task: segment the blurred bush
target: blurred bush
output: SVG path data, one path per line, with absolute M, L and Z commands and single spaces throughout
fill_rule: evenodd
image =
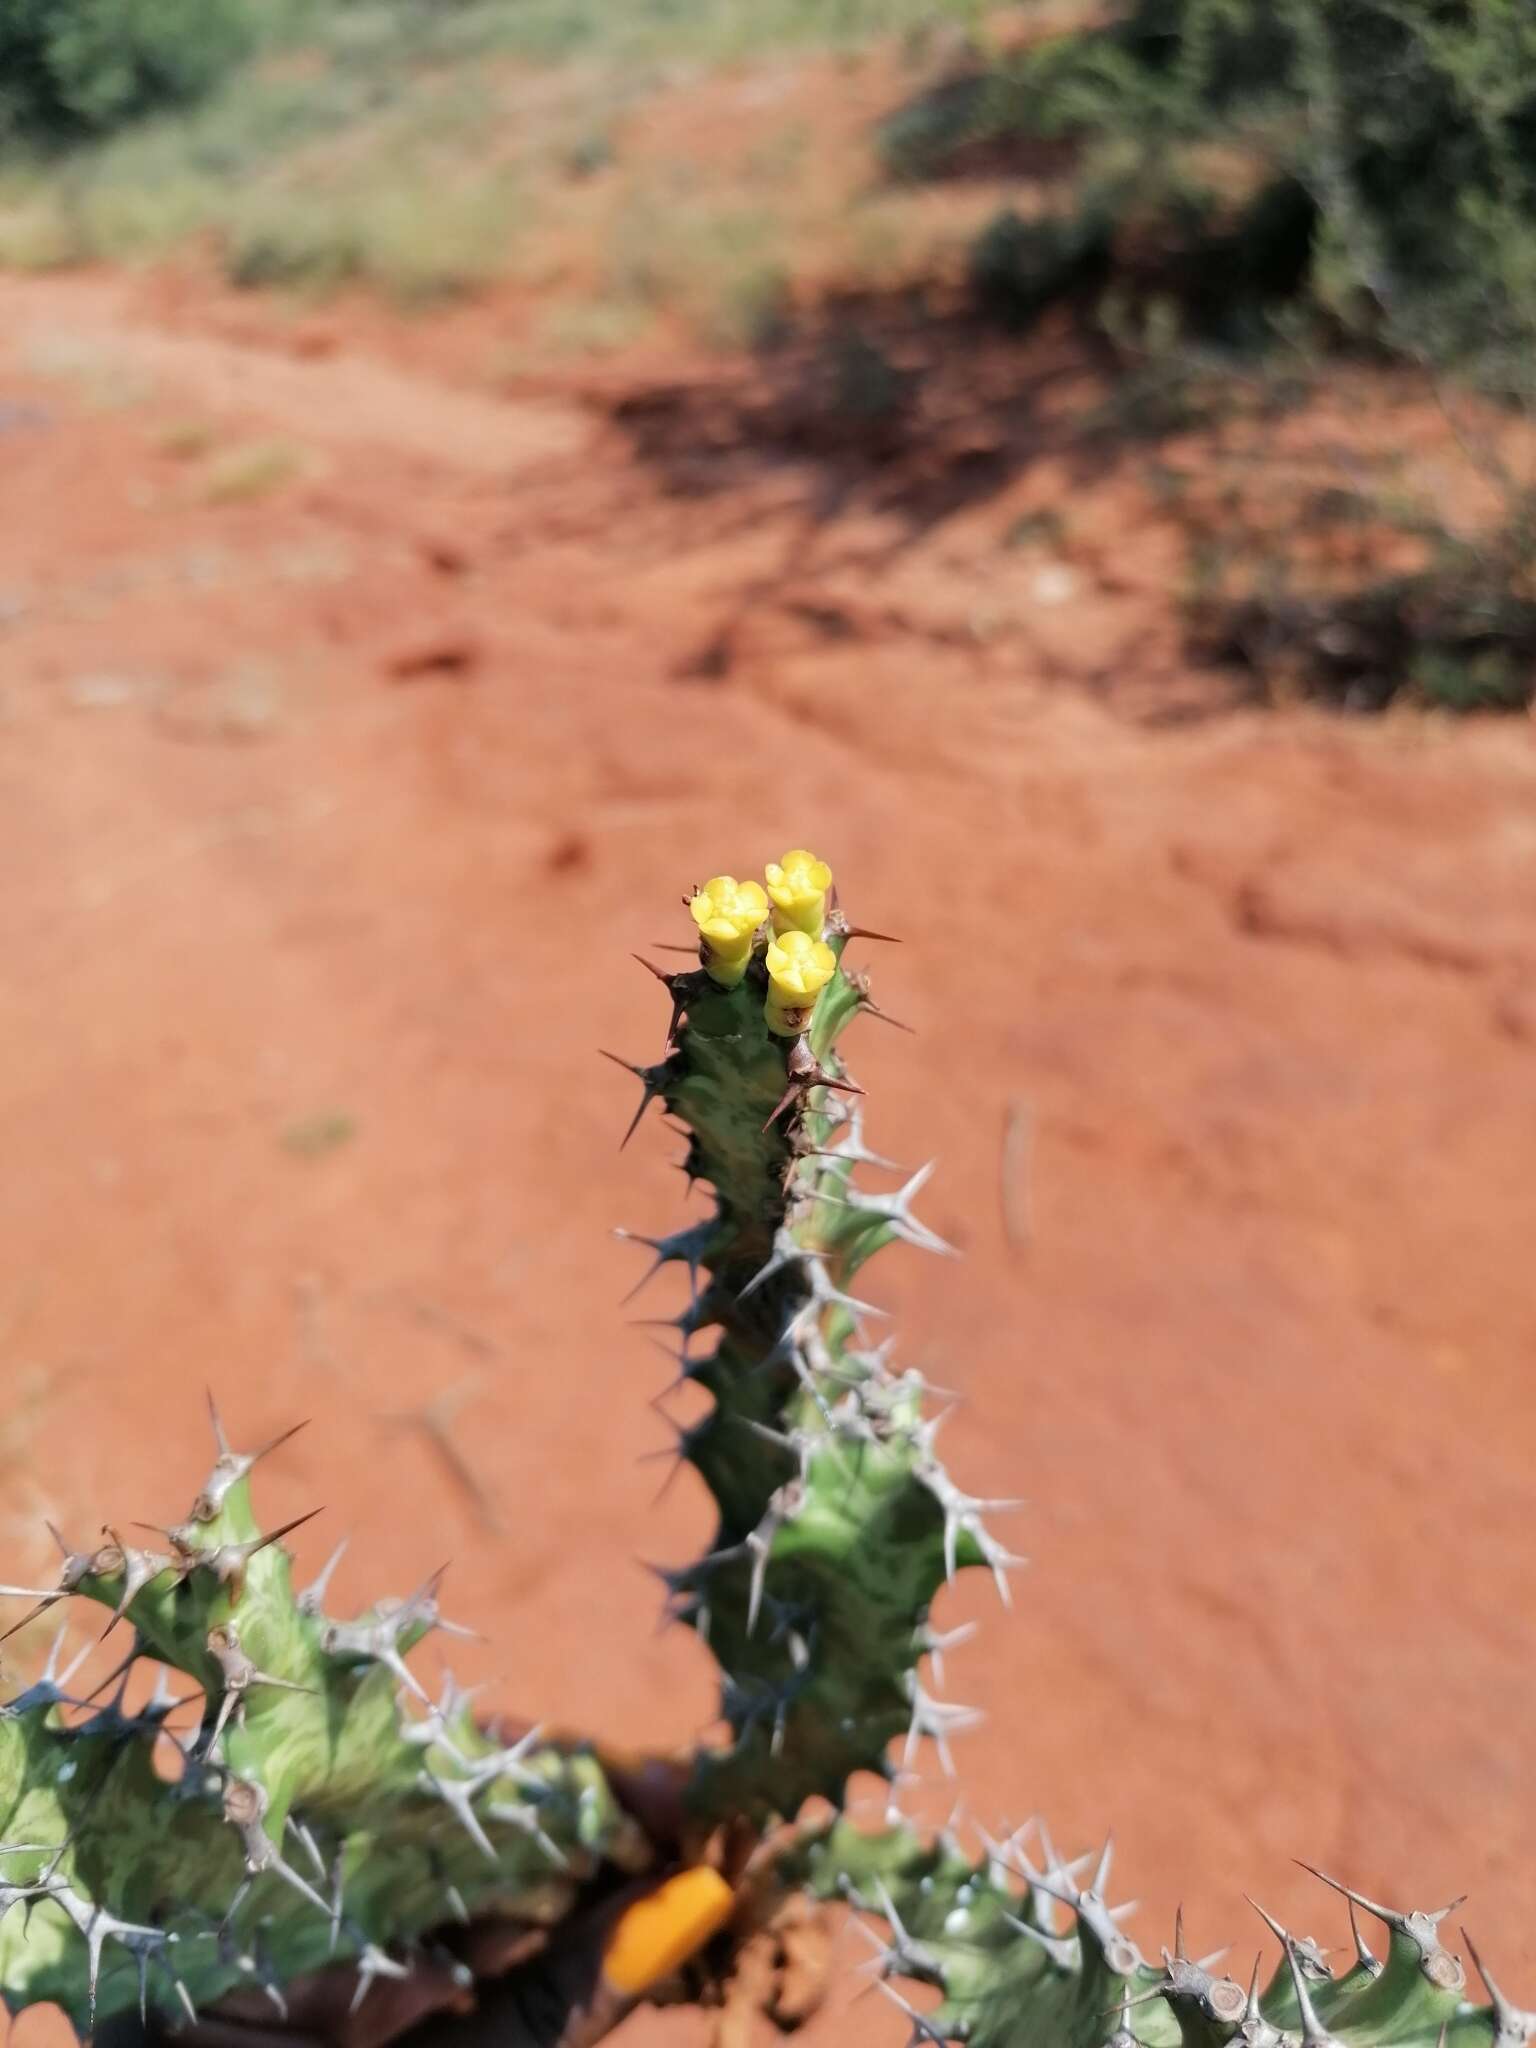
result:
M 1118 275 L 1181 300 L 1201 324 L 1231 336 L 1255 306 L 1301 300 L 1339 335 L 1445 365 L 1527 403 L 1536 397 L 1536 16 L 1530 0 L 1136 0 L 1090 28 L 1032 42 L 900 109 L 881 136 L 887 165 L 901 176 L 945 177 L 1006 162 L 1009 152 L 1056 201 L 1043 221 L 999 220 L 980 253 L 977 275 L 991 301 L 1016 314 L 1080 289 L 1090 248 Z
M 1120 430 L 1175 431 L 1190 418 L 1179 398 L 1221 365 L 1250 376 L 1255 359 L 1337 364 L 1340 354 L 1421 368 L 1502 509 L 1471 543 L 1435 506 L 1365 506 L 1383 564 L 1410 538 L 1420 564 L 1317 588 L 1290 539 L 1269 529 L 1246 551 L 1229 528 L 1202 544 L 1231 577 L 1205 575 L 1194 622 L 1196 646 L 1331 697 L 1375 709 L 1401 695 L 1456 708 L 1524 706 L 1536 691 L 1536 487 L 1510 457 L 1512 423 L 1536 420 L 1536 4 L 1520 0 L 1127 0 L 1078 28 L 1033 38 L 945 78 L 887 120 L 880 139 L 888 171 L 909 180 L 1017 177 L 1022 200 L 994 217 L 973 248 L 972 285 L 982 308 L 1018 328 L 1067 303 L 1116 351 L 1142 416 L 1120 409 Z
M 0 133 L 35 141 L 63 141 L 102 134 L 152 110 L 191 101 L 206 91 L 250 48 L 256 24 L 252 0 L 0 0 Z

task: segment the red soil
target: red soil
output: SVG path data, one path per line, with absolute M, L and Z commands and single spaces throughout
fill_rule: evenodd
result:
M 352 1532 L 341 1597 L 404 1589 L 451 1556 L 451 1611 L 489 1633 L 454 1662 L 516 1708 L 635 1744 L 685 1743 L 711 1713 L 708 1663 L 686 1634 L 660 1632 L 641 1559 L 681 1557 L 707 1530 L 690 1483 L 653 1505 L 663 1431 L 645 1405 L 666 1372 L 617 1307 L 638 1256 L 609 1232 L 677 1217 L 682 1194 L 658 1130 L 616 1154 L 632 1094 L 596 1048 L 654 1057 L 664 1006 L 629 951 L 684 936 L 679 891 L 807 840 L 834 860 L 857 918 L 907 940 L 876 959 L 878 994 L 920 1037 L 870 1027 L 855 1051 L 880 1149 L 942 1162 L 925 1213 L 964 1261 L 891 1254 L 875 1285 L 900 1318 L 903 1355 L 965 1395 L 945 1442 L 978 1493 L 1030 1496 L 1011 1533 L 1034 1558 L 1010 1617 L 968 1584 L 945 1611 L 986 1619 L 948 1683 L 990 1716 L 961 1756 L 968 1808 L 989 1825 L 1039 1809 L 1074 1850 L 1113 1823 L 1154 1953 L 1181 1898 L 1198 1943 L 1257 1941 L 1241 1891 L 1334 1942 L 1345 1925 L 1294 1855 L 1406 1906 L 1472 1891 L 1469 1922 L 1511 1987 L 1536 1992 L 1529 1844 L 1536 1073 L 1536 751 L 1527 722 L 1446 724 L 1223 709 L 1183 664 L 1165 595 L 1173 548 L 1127 475 L 1074 469 L 1050 423 L 1079 399 L 1082 374 L 1041 342 L 1016 373 L 1039 380 L 1029 451 L 952 439 L 942 473 L 743 441 L 730 389 L 614 414 L 613 395 L 480 396 L 450 372 L 466 327 L 417 326 L 392 363 L 369 321 L 305 331 L 107 280 L 0 284 L 0 894 L 5 1384 L 6 1576 L 45 1569 L 44 1511 L 71 1530 L 176 1513 L 201 1477 L 206 1384 L 244 1438 L 314 1418 L 264 1476 L 271 1519 L 325 1502 L 303 1557 Z M 458 1390 L 453 1437 L 494 1503 L 488 1514 L 403 1411 Z M 1078 538 L 1065 560 L 1000 546 L 1023 512 L 1057 505 Z M 633 2038 L 696 2040 L 694 2018 L 642 2020 Z M 859 2033 L 897 2038 L 867 2001 Z M 1002 462 L 985 492 L 955 481 Z

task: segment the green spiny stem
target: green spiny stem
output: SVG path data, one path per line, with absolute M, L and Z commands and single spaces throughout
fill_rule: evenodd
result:
M 695 1812 L 708 1820 L 793 1814 L 813 1793 L 839 1800 L 855 1770 L 887 1771 L 894 1737 L 945 1736 L 961 1715 L 930 1699 L 918 1678 L 930 1601 L 958 1564 L 991 1561 L 1000 1575 L 1011 1561 L 982 1527 L 980 1504 L 954 1488 L 937 1459 L 920 1376 L 897 1373 L 858 1336 L 869 1310 L 850 1290 L 867 1259 L 895 1238 L 946 1250 L 913 1217 L 909 1202 L 923 1175 L 894 1197 L 865 1194 L 853 1177 L 863 1147 L 837 1042 L 868 997 L 859 979 L 841 970 L 847 930 L 834 919 L 826 936 L 838 965 L 803 1038 L 775 1036 L 765 1016 L 768 974 L 756 958 L 734 988 L 720 988 L 706 970 L 667 978 L 676 1017 L 667 1055 L 644 1082 L 689 1133 L 687 1172 L 713 1188 L 713 1212 L 698 1225 L 649 1242 L 657 1261 L 686 1267 L 691 1297 L 677 1318 L 680 1374 L 713 1397 L 709 1416 L 680 1436 L 680 1450 L 708 1485 L 720 1513 L 716 1538 L 705 1558 L 666 1577 L 677 1613 L 706 1635 L 725 1675 L 723 1705 L 734 1741 L 698 1758 L 691 1795 Z M 709 1351 L 695 1353 L 692 1338 L 710 1331 Z
M 946 1250 L 910 1212 L 921 1174 L 895 1195 L 870 1195 L 856 1178 L 859 1167 L 888 1165 L 868 1154 L 839 1043 L 846 1023 L 869 1005 L 867 983 L 842 965 L 850 928 L 836 910 L 815 924 L 827 949 L 824 986 L 797 1039 L 773 1030 L 775 962 L 766 925 L 753 936 L 751 889 L 719 877 L 692 904 L 704 936 L 698 972 L 664 976 L 674 1007 L 664 1059 L 635 1073 L 687 1132 L 686 1173 L 714 1191 L 710 1216 L 651 1245 L 656 1264 L 686 1267 L 691 1298 L 676 1318 L 680 1374 L 713 1397 L 707 1419 L 679 1433 L 679 1451 L 709 1486 L 720 1518 L 709 1553 L 666 1577 L 676 1613 L 705 1635 L 719 1662 L 730 1744 L 697 1757 L 690 1796 L 704 1820 L 789 1818 L 814 1793 L 840 1806 L 854 1771 L 890 1772 L 892 1738 L 944 1737 L 956 1716 L 927 1697 L 917 1667 L 939 1644 L 927 1625 L 931 1600 L 959 1564 L 990 1564 L 1006 1599 L 1008 1558 L 981 1519 L 995 1505 L 964 1494 L 941 1465 L 920 1376 L 898 1374 L 858 1336 L 868 1310 L 851 1292 L 866 1260 L 892 1240 Z M 1528 2048 L 1536 2028 L 1485 1976 L 1490 2006 L 1467 2002 L 1463 1966 L 1438 1940 L 1439 1915 L 1399 1914 L 1345 1894 L 1389 1929 L 1383 1962 L 1357 1941 L 1355 1964 L 1334 1977 L 1321 1950 L 1270 1922 L 1282 1959 L 1267 1987 L 1215 1974 L 1218 1957 L 1191 1958 L 1180 1925 L 1157 1965 L 1144 1958 L 1105 1897 L 1111 1854 L 1065 1865 L 1041 1829 L 1037 1864 L 1018 1836 L 972 1860 L 950 1838 L 928 1845 L 904 1822 L 868 1835 L 841 1818 L 802 1834 L 780 1859 L 779 1877 L 884 1920 L 879 1971 L 933 1987 L 939 2002 L 926 2012 L 907 2005 L 915 2041 L 967 2041 L 981 2048 L 1343 2048 Z M 709 921 L 723 905 L 736 924 Z
M 529 1737 L 507 1747 L 477 1725 L 453 1684 L 431 1701 L 404 1661 L 414 1644 L 439 1627 L 438 1575 L 407 1601 L 382 1602 L 351 1623 L 325 1616 L 321 1588 L 295 1594 L 288 1554 L 256 1526 L 247 1477 L 254 1460 L 230 1452 L 219 1429 L 220 1458 L 186 1522 L 165 1532 L 166 1551 L 140 1551 L 115 1536 L 94 1554 L 66 1554 L 59 1591 L 41 1597 L 40 1608 L 72 1595 L 108 1609 L 129 1643 L 116 1697 L 94 1707 L 73 1697 L 56 1648 L 42 1679 L 0 1712 L 0 1978 L 10 2010 L 51 1999 L 81 2028 L 150 1994 L 193 2010 L 256 1980 L 281 2004 L 283 1985 L 337 1957 L 356 1959 L 360 1996 L 376 1976 L 404 1974 L 414 1948 L 451 1919 L 490 1914 L 538 1926 L 560 1919 L 599 1869 L 639 1870 L 651 1859 L 648 1842 L 617 1802 L 595 1755 Z M 199 1726 L 180 1731 L 164 1674 L 183 1673 L 203 1703 Z M 148 1703 L 128 1706 L 130 1671 L 158 1662 L 161 1682 Z
M 1064 2048 L 1216 2048 L 1231 2041 L 1243 2048 L 1323 2048 L 1342 2041 L 1358 2048 L 1518 2048 L 1536 2036 L 1536 2016 L 1520 2013 L 1483 1973 L 1491 2004 L 1479 2008 L 1466 2000 L 1463 1965 L 1440 1944 L 1435 1929 L 1443 1914 L 1403 1914 L 1370 1903 L 1363 1908 L 1387 1927 L 1386 1959 L 1373 1957 L 1351 1912 L 1355 1960 L 1336 1976 L 1315 1942 L 1297 1939 L 1259 1909 L 1283 1956 L 1269 1984 L 1218 1975 L 1216 1957 L 1190 1958 L 1181 1921 L 1159 1967 L 1145 1960 L 1106 1899 L 1111 1847 L 1070 1865 L 1059 1858 L 1042 1828 L 1028 1829 L 973 1860 L 951 1836 L 930 1844 L 901 1822 L 869 1834 L 841 1818 L 806 1831 L 784 1860 L 783 1877 L 884 1920 L 890 1939 L 878 1941 L 880 1974 L 938 1987 L 939 2003 L 912 2017 L 916 2037 L 998 2048 L 1041 2042 Z M 1039 1862 L 1023 1846 L 1034 1832 Z

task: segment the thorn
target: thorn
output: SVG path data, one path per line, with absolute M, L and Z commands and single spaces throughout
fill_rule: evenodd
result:
M 958 1256 L 958 1249 L 919 1221 L 912 1212 L 911 1203 L 930 1177 L 937 1162 L 930 1161 L 910 1176 L 902 1188 L 891 1194 L 872 1194 L 851 1188 L 842 1193 L 819 1189 L 819 1198 L 833 1205 L 847 1208 L 878 1219 L 898 1239 L 916 1248 L 948 1256 Z
M 873 1986 L 899 2008 L 908 2019 L 913 2028 L 911 2043 L 933 2044 L 933 2048 L 946 2048 L 948 2037 L 933 2026 L 924 2015 L 883 1978 L 877 1977 Z
M 380 1977 L 402 1980 L 410 1976 L 410 1967 L 391 1958 L 370 1941 L 363 1948 L 355 1964 L 358 1980 L 357 1987 L 348 2009 L 349 2018 L 356 2014 L 376 1979 Z
M 295 1604 L 300 1612 L 312 1616 L 320 1614 L 330 1581 L 348 1547 L 350 1538 L 344 1536 L 336 1545 L 314 1581 L 295 1596 Z
M 240 1543 L 223 1544 L 209 1550 L 186 1553 L 187 1562 L 182 1574 L 184 1579 L 195 1569 L 206 1569 L 212 1572 L 221 1584 L 233 1588 L 237 1599 L 243 1590 L 245 1573 L 250 1561 L 264 1550 L 280 1542 L 283 1537 L 316 1518 L 324 1509 L 318 1508 L 295 1517 L 271 1532 Z
M 1459 1895 L 1446 1906 L 1435 1911 L 1402 1913 L 1375 1903 L 1301 1859 L 1294 1859 L 1300 1867 L 1357 1906 L 1371 1914 L 1395 1931 L 1409 1931 L 1412 1920 L 1424 1920 L 1436 1926 L 1454 1910 L 1466 1902 L 1467 1894 Z
M 231 1777 L 226 1778 L 223 1791 L 223 1817 L 235 1829 L 241 1841 L 248 1881 L 267 1872 L 277 1877 L 317 1909 L 335 1928 L 339 1925 L 339 1906 L 329 1903 L 287 1863 L 264 1830 L 263 1821 L 268 1804 L 266 1792 L 257 1782 Z M 242 1887 L 225 1916 L 228 1924 L 247 1887 Z
M 1333 2038 L 1322 2025 L 1313 2003 L 1310 1990 L 1300 1964 L 1294 1941 L 1287 1935 L 1285 1939 L 1285 1949 L 1302 2024 L 1302 2048 L 1337 2048 Z
M 772 1127 L 787 1107 L 797 1101 L 802 1101 L 812 1088 L 820 1087 L 860 1097 L 867 1091 L 844 1076 L 834 1075 L 822 1067 L 811 1052 L 807 1040 L 800 1038 L 791 1049 L 788 1062 L 789 1084 L 776 1106 L 761 1128 L 765 1131 Z
M 1248 1990 L 1245 2017 L 1248 2022 L 1262 2021 L 1263 2017 L 1259 1996 L 1259 1984 L 1262 1962 L 1262 1949 L 1256 1955 Z
M 911 1170 L 890 1159 L 875 1153 L 867 1147 L 864 1134 L 863 1102 L 856 1098 L 846 1105 L 842 1122 L 847 1131 L 835 1145 L 805 1148 L 805 1156 L 817 1156 L 854 1165 L 865 1164 L 886 1170 L 906 1172 Z
M 206 1393 L 217 1454 L 211 1475 L 192 1505 L 189 1519 L 204 1524 L 217 1518 L 230 1491 L 245 1478 L 256 1465 L 308 1426 L 306 1419 L 278 1433 L 251 1453 L 238 1453 L 231 1449 L 211 1388 Z
M 326 1866 L 315 1838 L 310 1828 L 290 1813 L 286 1820 L 286 1826 L 305 1850 L 318 1877 L 323 1881 L 327 1874 Z
M 1130 2013 L 1133 2005 L 1141 2001 L 1132 1999 L 1128 1985 L 1122 1992 L 1121 2000 L 1116 2014 L 1117 2026 L 1108 2048 L 1139 2048 L 1130 2025 Z
M 656 966 L 637 952 L 632 957 L 660 982 L 667 990 L 672 1002 L 672 1011 L 666 1034 L 666 1044 L 669 1049 L 674 1041 L 679 1023 L 686 1010 L 688 998 L 696 992 L 701 977 L 697 971 L 690 974 L 672 974 Z
M 104 1578 L 122 1576 L 123 1588 L 117 1605 L 100 1639 L 105 1639 L 125 1616 L 137 1595 L 171 1568 L 171 1559 L 155 1553 L 135 1550 L 125 1545 L 116 1530 L 104 1525 L 104 1532 L 111 1541 L 98 1552 L 93 1564 L 96 1574 Z M 110 1553 L 117 1552 L 115 1562 Z
M 684 1264 L 688 1271 L 691 1300 L 696 1305 L 700 1297 L 699 1274 L 719 1232 L 721 1218 L 716 1214 L 687 1227 L 660 1237 L 619 1228 L 612 1234 L 626 1241 L 640 1244 L 652 1252 L 654 1260 L 620 1302 L 625 1305 L 641 1292 L 651 1279 L 668 1264 Z
M 1045 1932 L 1030 1921 L 1005 1912 L 1002 1916 L 1010 1926 L 1036 1943 L 1062 1971 L 1072 1973 L 1080 1967 L 1079 1944 L 1075 1936 L 1060 1936 Z
M 1462 1990 L 1466 1975 L 1461 1964 L 1438 1940 L 1438 1925 L 1457 1907 L 1464 1903 L 1465 1895 L 1451 1901 L 1447 1906 L 1432 1912 L 1414 1911 L 1404 1914 L 1379 1905 L 1298 1858 L 1298 1865 L 1351 1903 L 1378 1919 L 1395 1935 L 1401 1936 L 1417 1947 L 1421 1974 L 1438 1989 L 1449 1992 Z
M 48 1519 L 45 1524 L 64 1560 L 56 1588 L 30 1595 L 18 1590 L 18 1597 L 34 1597 L 38 1604 L 8 1629 L 0 1633 L 0 1644 L 19 1633 L 61 1600 L 76 1591 L 86 1577 L 92 1574 L 95 1559 L 94 1554 L 73 1552 L 54 1523 Z
M 943 1633 L 925 1629 L 919 1632 L 921 1651 L 929 1656 L 935 1676 L 941 1685 L 944 1681 L 944 1669 L 943 1660 L 949 1651 L 970 1640 L 978 1631 L 979 1623 L 967 1622 Z
M 854 988 L 858 998 L 857 1014 L 870 1016 L 886 1023 L 908 1035 L 917 1036 L 916 1028 L 881 1008 L 868 993 L 868 977 L 858 972 L 845 972 L 845 977 Z
M 1536 2036 L 1536 2016 L 1515 2006 L 1492 1976 L 1466 1928 L 1462 1925 L 1460 1932 L 1492 2006 L 1498 2025 L 1495 2048 L 1522 2048 Z
M 620 1151 L 626 1148 L 651 1102 L 662 1097 L 665 1092 L 666 1069 L 664 1062 L 661 1066 L 647 1068 L 628 1061 L 613 1053 L 600 1049 L 603 1056 L 632 1074 L 642 1082 L 643 1090 L 641 1102 L 620 1143 Z M 656 1078 L 659 1072 L 663 1077 L 659 1082 Z
M 956 1775 L 953 1756 L 949 1746 L 949 1736 L 981 1724 L 986 1717 L 981 1710 L 935 1700 L 927 1695 L 914 1673 L 908 1672 L 907 1683 L 913 1707 L 903 1754 L 903 1767 L 910 1767 L 920 1739 L 926 1736 L 935 1743 L 945 1775 L 951 1777 Z
M 418 1776 L 418 1786 L 441 1799 L 461 1824 L 473 1843 L 491 1863 L 498 1862 L 497 1852 L 473 1807 L 473 1798 L 482 1781 L 443 1780 L 425 1769 Z
M 1382 1962 L 1376 1958 L 1363 1938 L 1358 1922 L 1356 1902 L 1351 1898 L 1346 1902 L 1358 1965 L 1373 1978 L 1379 1975 L 1383 1967 Z

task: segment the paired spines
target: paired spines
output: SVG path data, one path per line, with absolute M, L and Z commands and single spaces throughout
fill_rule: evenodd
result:
M 308 1590 L 295 1594 L 284 1538 L 309 1517 L 262 1532 L 249 1495 L 252 1470 L 290 1431 L 248 1454 L 233 1450 L 214 1411 L 216 1463 L 183 1522 L 148 1529 L 158 1543 L 141 1547 L 115 1524 L 94 1551 L 75 1551 L 61 1536 L 58 1586 L 10 1591 L 31 1601 L 27 1621 L 66 1601 L 92 1601 L 127 1654 L 91 1694 L 74 1690 L 81 1658 L 66 1659 L 61 1633 L 39 1678 L 0 1711 L 0 1804 L 8 1840 L 0 1845 L 0 1985 L 12 2010 L 45 1999 L 61 2004 L 81 2030 L 142 1997 L 190 2014 L 253 1982 L 281 2001 L 285 1984 L 334 1960 L 352 1965 L 359 1999 L 380 1976 L 404 1975 L 433 1930 L 471 1913 L 510 1913 L 536 1924 L 559 1918 L 605 1864 L 624 1874 L 647 1868 L 655 1851 L 618 1802 L 597 1755 L 530 1734 L 510 1746 L 476 1725 L 465 1695 L 449 1680 L 435 1699 L 406 1659 L 429 1633 L 467 1633 L 440 1611 L 441 1569 L 404 1600 L 383 1600 L 352 1621 L 331 1620 L 323 1605 L 337 1553 Z M 140 1666 L 158 1671 L 155 1693 L 133 1706 L 129 1689 Z
M 1226 1950 L 1192 1954 L 1180 1913 L 1159 1965 L 1149 1963 L 1121 1926 L 1134 1907 L 1108 1904 L 1109 1850 L 1066 1862 L 1038 1820 L 1001 1842 L 982 1835 L 982 1856 L 969 1860 L 952 1837 L 927 1843 L 905 1823 L 867 1833 L 844 1818 L 805 1830 L 785 1869 L 821 1897 L 841 1899 L 884 1925 L 875 1945 L 879 1974 L 939 1993 L 939 2003 L 909 2009 L 924 2038 L 998 2048 L 1049 2042 L 1052 2048 L 1369 2048 L 1526 2048 L 1536 2037 L 1536 2015 L 1519 2010 L 1492 1979 L 1464 1929 L 1463 1938 L 1490 2002 L 1469 2002 L 1461 1962 L 1441 1945 L 1435 1931 L 1447 1912 L 1402 1912 L 1368 1902 L 1328 1877 L 1323 1881 L 1380 1923 L 1399 1944 L 1399 1967 L 1374 1955 L 1350 1912 L 1351 1960 L 1335 1974 L 1327 1952 L 1256 1908 L 1280 1952 L 1266 1983 L 1262 1954 L 1241 1977 L 1222 1972 Z

